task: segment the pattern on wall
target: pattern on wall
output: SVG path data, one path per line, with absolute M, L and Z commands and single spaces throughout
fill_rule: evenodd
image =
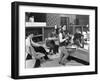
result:
M 61 17 L 69 17 L 69 23 L 74 23 L 75 19 L 76 19 L 76 15 L 70 14 L 72 15 L 68 14 L 57 14 L 50 13 L 46 14 L 46 20 L 47 26 L 51 26 L 49 27 L 53 26 L 54 28 L 55 25 L 60 26 L 61 22 Z M 66 23 L 67 23 L 67 22 L 66 21 Z
M 58 14 L 56 14 L 48 13 L 46 16 L 47 20 L 46 18 L 47 26 L 54 27 L 56 25 L 60 26 L 60 18 Z

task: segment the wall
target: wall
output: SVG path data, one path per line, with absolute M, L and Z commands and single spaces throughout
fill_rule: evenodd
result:
M 80 15 L 75 16 L 79 19 L 79 25 L 85 25 L 89 24 L 89 16 L 87 15 L 81 15 L 83 16 Z
M 75 24 L 75 25 L 87 25 L 88 24 L 89 25 L 89 16 L 88 15 L 74 15 L 74 14 L 56 14 L 56 13 L 48 13 L 46 14 L 46 25 L 47 25 L 47 27 L 53 27 L 56 25 L 59 27 L 59 26 L 63 26 L 61 25 L 61 17 L 68 17 L 69 18 L 69 22 L 67 22 L 64 19 L 65 23 L 64 23 L 64 26 L 66 24 L 68 31 L 73 34 L 72 32 L 73 32 L 73 30 L 72 27 L 69 26 L 70 24 Z M 86 31 L 87 29 L 86 28 L 83 29 Z M 69 23 L 67 24 L 67 23 Z M 69 25 L 68 24 L 69 24 Z
M 76 15 L 71 15 L 73 14 L 69 15 L 71 14 L 58 14 L 54 13 L 56 14 L 49 13 L 47 15 L 46 13 L 46 17 L 47 21 L 46 19 L 47 25 L 48 26 L 54 27 L 56 24 L 59 28 L 61 21 L 61 17 L 69 17 L 69 23 L 74 23 L 74 21 L 76 17 Z
M 0 23 L 1 21 L 0 26 L 0 81 L 14 81 L 14 80 L 10 78 L 11 60 L 11 2 L 15 0 L 1 0 L 0 5 Z M 64 4 L 79 5 L 95 6 L 98 6 L 98 22 L 100 22 L 100 0 L 22 0 L 20 1 L 32 2 L 36 2 L 49 3 Z M 74 76 L 61 77 L 45 78 L 33 79 L 19 80 L 22 81 L 100 81 L 100 69 L 99 70 L 99 74 L 97 75 L 90 75 Z M 100 59 L 98 59 L 98 68 L 100 68 L 100 63 Z M 100 23 L 98 23 L 98 32 L 100 29 Z M 100 51 L 97 52 L 99 52 L 98 54 L 98 58 L 100 58 Z M 98 48 L 100 48 L 100 41 L 98 44 Z M 100 40 L 100 36 L 97 37 L 99 37 L 98 40 L 99 42 Z M 100 35 L 100 32 L 97 33 Z
M 60 25 L 60 18 L 59 14 L 55 14 L 49 13 L 47 15 L 46 13 L 46 18 L 47 26 L 53 27 L 57 24 L 59 27 Z

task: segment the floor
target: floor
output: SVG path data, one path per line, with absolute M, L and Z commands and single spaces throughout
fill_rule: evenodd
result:
M 72 60 L 68 61 L 65 66 L 78 66 L 89 65 L 89 54 L 88 47 L 86 44 L 84 49 L 82 48 L 78 48 L 76 52 L 72 54 L 71 53 Z M 57 55 L 50 55 L 49 57 L 51 60 L 43 62 L 42 64 L 41 62 L 41 67 L 54 67 L 62 66 L 64 65 L 59 64 L 59 56 L 60 58 L 59 54 L 55 54 Z M 26 68 L 33 68 L 34 67 L 35 61 L 34 59 L 30 60 L 27 60 L 26 63 Z
M 84 62 L 84 61 L 89 62 L 89 53 L 87 49 L 80 48 L 82 49 L 78 49 L 75 53 L 70 56 L 74 57 L 75 57 L 75 58 L 71 60 L 66 63 L 66 66 L 78 66 L 87 65 L 89 64 Z M 53 59 L 51 61 L 47 61 L 41 64 L 41 67 L 52 67 L 63 66 L 57 62 L 59 62 L 59 55 L 52 55 L 51 59 Z M 77 58 L 79 59 L 76 59 Z M 81 60 L 80 61 L 80 59 L 81 59 Z
M 57 62 L 59 62 L 59 59 L 57 58 L 55 59 L 50 61 L 44 62 L 46 63 L 41 64 L 41 67 L 54 67 L 63 66 Z M 68 62 L 67 62 L 65 66 L 82 66 L 83 64 L 77 62 L 73 60 L 72 60 Z

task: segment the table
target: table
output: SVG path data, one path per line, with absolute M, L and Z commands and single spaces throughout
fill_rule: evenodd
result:
M 77 49 L 77 46 L 73 45 L 69 45 L 71 46 L 65 46 L 65 47 L 67 50 L 69 54 L 75 53 Z

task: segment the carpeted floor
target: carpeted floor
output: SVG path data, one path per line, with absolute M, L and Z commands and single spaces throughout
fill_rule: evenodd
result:
M 65 66 L 78 66 L 89 65 L 89 51 L 85 49 L 81 48 L 77 49 L 77 51 L 75 53 L 71 54 L 71 60 L 67 62 Z M 55 67 L 64 66 L 60 64 L 59 63 L 59 54 L 55 54 L 57 55 L 53 55 L 49 57 L 51 60 L 46 61 L 42 63 L 41 62 L 41 67 Z M 35 63 L 35 60 L 26 60 L 26 68 L 33 68 Z

